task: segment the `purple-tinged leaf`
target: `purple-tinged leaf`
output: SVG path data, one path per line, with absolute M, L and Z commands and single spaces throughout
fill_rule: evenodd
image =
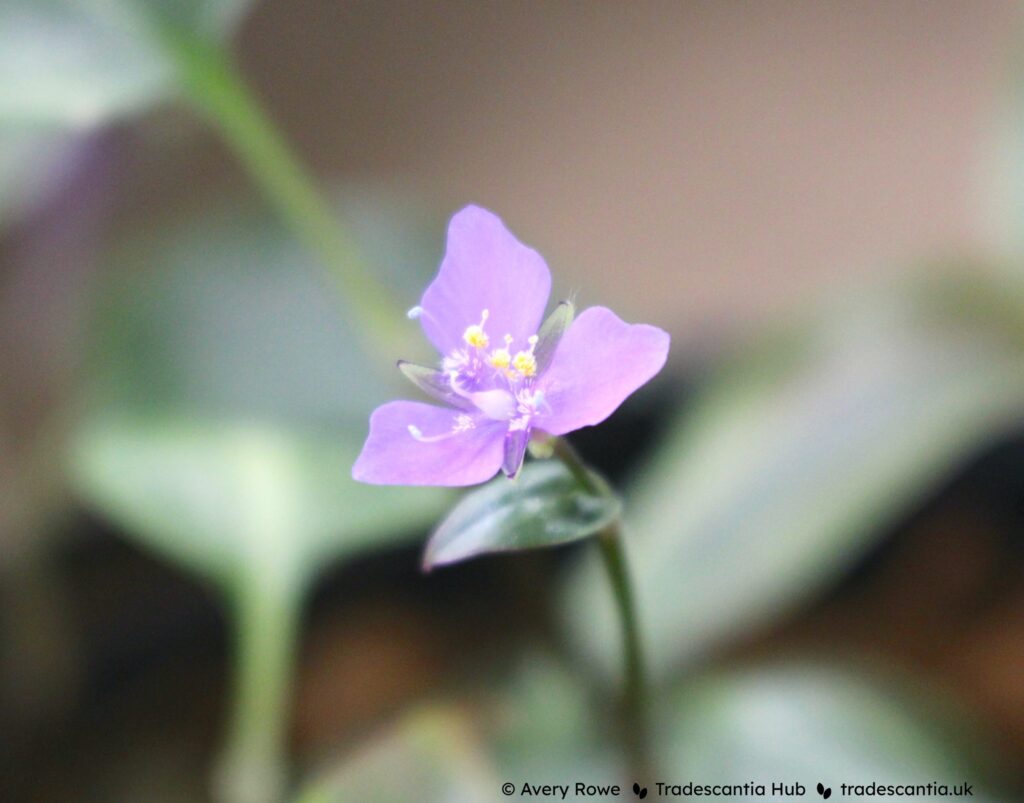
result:
M 564 544 L 594 535 L 612 523 L 620 515 L 621 505 L 617 498 L 609 494 L 596 494 L 584 487 L 560 461 L 546 460 L 531 462 L 523 467 L 516 482 L 509 482 L 503 476 L 465 496 L 438 528 L 427 544 L 423 564 L 425 570 L 489 553 L 508 552 Z

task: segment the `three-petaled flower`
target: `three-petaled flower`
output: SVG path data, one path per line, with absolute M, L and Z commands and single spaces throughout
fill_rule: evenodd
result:
M 500 470 L 512 478 L 519 472 L 532 431 L 561 435 L 605 420 L 627 397 L 657 374 L 666 362 L 669 334 L 651 325 L 628 325 L 605 307 L 591 307 L 574 320 L 572 303 L 562 302 L 541 326 L 550 293 L 551 276 L 541 255 L 517 241 L 495 214 L 471 205 L 457 213 L 449 223 L 446 252 L 438 274 L 409 315 L 420 320 L 425 335 L 443 356 L 438 368 L 399 362 L 403 374 L 445 407 L 410 401 L 392 401 L 377 408 L 371 416 L 369 436 L 353 468 L 354 479 L 375 484 L 462 486 L 484 482 Z

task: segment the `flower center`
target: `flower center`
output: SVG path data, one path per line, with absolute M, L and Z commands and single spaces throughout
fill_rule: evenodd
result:
M 492 367 L 501 371 L 510 379 L 523 378 L 530 378 L 536 375 L 537 364 L 534 352 L 539 338 L 536 334 L 528 338 L 528 349 L 518 351 L 513 357 L 510 347 L 514 339 L 511 334 L 505 334 L 503 347 L 495 349 L 486 355 L 486 363 Z M 464 330 L 463 337 L 464 342 L 477 351 L 484 351 L 490 344 L 490 338 L 484 328 L 489 315 L 489 310 L 485 309 L 481 313 L 480 322 L 469 326 Z M 474 361 L 470 355 L 466 354 L 462 361 L 467 363 Z M 448 364 L 462 356 L 457 353 L 453 353 Z
M 441 360 L 441 368 L 453 393 L 471 402 L 475 410 L 474 415 L 460 414 L 455 418 L 450 429 L 439 434 L 424 434 L 414 424 L 407 427 L 411 436 L 420 442 L 429 443 L 443 440 L 476 427 L 481 418 L 506 422 L 510 431 L 529 431 L 534 418 L 548 409 L 541 392 L 533 389 L 538 367 L 535 351 L 540 338 L 536 334 L 527 338 L 528 348 L 512 353 L 514 338 L 510 333 L 503 336 L 504 346 L 488 351 L 490 339 L 485 329 L 490 310 L 481 311 L 479 323 L 468 326 L 461 337 L 468 347 L 455 349 Z M 417 317 L 427 313 L 420 308 L 412 308 L 409 317 Z

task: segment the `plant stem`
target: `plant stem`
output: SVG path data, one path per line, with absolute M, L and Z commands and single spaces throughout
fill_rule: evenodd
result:
M 621 705 L 621 715 L 623 730 L 623 743 L 632 780 L 642 783 L 653 778 L 649 753 L 649 736 L 647 687 L 641 640 L 633 593 L 627 566 L 620 522 L 616 521 L 598 535 L 597 539 L 605 569 L 620 616 L 624 664 L 624 681 Z
M 278 582 L 261 582 L 256 575 L 246 577 L 235 600 L 237 648 L 232 663 L 235 668 L 232 720 L 230 724 L 226 751 L 218 768 L 215 783 L 215 797 L 223 803 L 276 803 L 284 798 L 288 777 L 287 736 L 294 665 L 293 652 L 297 641 L 300 618 L 299 595 L 286 584 Z
M 614 493 L 607 483 L 601 476 L 590 469 L 567 440 L 561 437 L 551 437 L 547 443 L 552 450 L 552 454 L 560 460 L 570 471 L 579 484 L 593 494 L 601 496 L 612 496 Z
M 605 570 L 619 614 L 621 628 L 624 672 L 620 711 L 623 746 L 633 780 L 641 783 L 654 777 L 650 755 L 647 683 L 639 621 L 623 543 L 621 519 L 617 519 L 598 534 L 597 541 Z M 612 491 L 600 477 L 589 469 L 569 443 L 562 438 L 554 438 L 550 442 L 554 455 L 562 461 L 581 485 L 592 493 L 605 495 Z
M 374 343 L 389 354 L 398 353 L 405 336 L 400 328 L 405 318 L 381 283 L 367 268 L 352 237 L 345 231 L 325 196 L 320 192 L 309 174 L 292 154 L 281 135 L 246 85 L 231 57 L 217 44 L 165 24 L 159 31 L 160 39 L 177 67 L 182 85 L 190 99 L 219 132 L 252 178 L 297 236 L 328 270 L 348 304 L 348 312 L 360 319 L 362 330 L 371 334 Z

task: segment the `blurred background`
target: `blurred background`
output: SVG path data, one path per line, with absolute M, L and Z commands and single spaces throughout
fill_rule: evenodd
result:
M 480 560 L 421 574 L 422 543 L 460 494 L 358 486 L 348 476 L 374 404 L 412 394 L 392 369 L 396 357 L 432 358 L 405 313 L 438 267 L 449 215 L 471 201 L 492 209 L 551 265 L 557 294 L 671 331 L 670 367 L 602 426 L 573 435 L 574 444 L 625 493 L 629 555 L 656 695 L 655 756 L 661 781 L 803 783 L 972 783 L 983 800 L 1020 800 L 1024 789 L 1024 107 L 1019 5 L 1011 2 L 435 3 L 304 0 L 7 0 L 0 8 L 0 677 L 0 801 L 501 800 L 500 784 L 625 781 L 611 708 L 619 670 L 617 619 L 587 544 Z

